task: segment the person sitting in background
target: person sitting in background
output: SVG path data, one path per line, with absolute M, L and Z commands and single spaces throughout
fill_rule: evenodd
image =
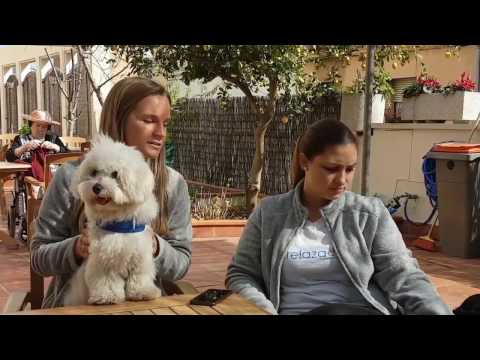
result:
M 53 121 L 49 113 L 45 111 L 35 110 L 31 114 L 31 116 L 25 116 L 29 121 L 29 125 L 31 130 L 30 134 L 25 134 L 16 136 L 6 154 L 7 161 L 14 162 L 18 160 L 30 163 L 32 162 L 32 151 L 40 147 L 48 150 L 52 153 L 61 153 L 70 151 L 63 143 L 58 136 L 50 131 L 52 125 L 60 125 L 60 123 Z

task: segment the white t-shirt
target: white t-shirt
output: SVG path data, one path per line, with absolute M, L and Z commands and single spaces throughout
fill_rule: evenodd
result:
M 336 303 L 361 305 L 368 306 L 367 302 L 355 287 L 338 259 L 333 247 L 331 233 L 322 218 L 314 222 L 307 221 L 303 227 L 298 230 L 288 249 L 282 266 L 279 314 L 298 314 L 307 312 L 322 305 Z

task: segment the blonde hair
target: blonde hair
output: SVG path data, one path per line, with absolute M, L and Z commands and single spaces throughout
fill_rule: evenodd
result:
M 100 131 L 117 141 L 125 142 L 125 131 L 128 117 L 135 108 L 138 103 L 147 96 L 155 95 L 166 96 L 171 104 L 171 99 L 167 90 L 160 84 L 153 80 L 139 77 L 131 77 L 123 79 L 114 85 L 110 91 L 106 99 L 102 109 L 100 123 Z M 167 192 L 168 174 L 165 162 L 165 151 L 162 151 L 157 159 L 147 159 L 155 178 L 155 193 L 159 206 L 159 212 L 160 216 L 153 222 L 152 227 L 158 234 L 163 235 L 168 234 L 168 197 Z
M 305 176 L 305 172 L 300 163 L 300 153 L 303 153 L 310 161 L 317 155 L 323 153 L 328 147 L 338 145 L 354 144 L 358 148 L 358 140 L 355 134 L 343 123 L 337 120 L 324 120 L 322 121 L 317 121 L 310 125 L 298 139 L 295 146 L 293 157 L 291 172 L 291 177 L 294 188 Z

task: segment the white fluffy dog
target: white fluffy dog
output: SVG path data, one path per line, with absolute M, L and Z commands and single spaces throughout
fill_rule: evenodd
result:
M 92 149 L 85 157 L 74 176 L 71 187 L 74 194 L 85 203 L 85 214 L 88 220 L 88 233 L 90 241 L 90 255 L 70 280 L 69 288 L 65 296 L 64 305 L 101 304 L 119 303 L 128 300 L 148 300 L 161 296 L 161 291 L 154 283 L 156 273 L 152 254 L 153 250 L 152 233 L 144 228 L 158 215 L 158 205 L 153 192 L 154 186 L 154 176 L 148 165 L 139 151 L 113 140 L 101 134 L 95 141 Z

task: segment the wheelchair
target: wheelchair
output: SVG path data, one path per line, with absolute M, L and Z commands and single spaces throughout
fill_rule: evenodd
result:
M 25 183 L 23 174 L 18 174 L 15 178 L 13 196 L 13 200 L 12 204 L 8 210 L 8 232 L 11 237 L 22 242 L 26 244 L 27 242 L 27 191 Z

